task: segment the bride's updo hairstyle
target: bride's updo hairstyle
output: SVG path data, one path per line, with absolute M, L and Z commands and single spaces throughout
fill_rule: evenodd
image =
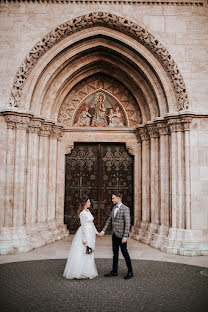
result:
M 90 200 L 89 196 L 85 195 L 80 199 L 79 207 L 77 211 L 78 215 L 79 216 L 81 212 L 84 208 L 85 205 L 88 200 L 89 198 Z

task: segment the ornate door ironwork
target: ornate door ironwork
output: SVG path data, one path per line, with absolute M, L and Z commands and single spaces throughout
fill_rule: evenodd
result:
M 83 195 L 88 194 L 92 201 L 91 211 L 95 219 L 94 222 L 99 232 L 102 229 L 112 209 L 111 195 L 115 191 L 120 191 L 123 195 L 123 203 L 129 207 L 131 212 L 131 224 L 133 224 L 134 198 L 133 190 L 134 190 L 133 176 L 134 158 L 133 156 L 129 154 L 125 147 L 125 144 L 115 143 L 75 143 L 74 148 L 70 154 L 66 155 L 65 178 L 65 199 L 64 218 L 70 233 L 74 233 L 80 224 L 77 212 L 79 200 Z

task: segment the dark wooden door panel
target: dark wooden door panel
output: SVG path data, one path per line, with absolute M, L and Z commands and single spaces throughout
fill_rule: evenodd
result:
M 77 143 L 74 148 L 71 154 L 66 155 L 65 190 L 65 222 L 71 233 L 74 233 L 77 229 L 79 225 L 79 219 L 77 215 L 77 211 L 79 199 L 85 194 L 89 195 L 92 201 L 91 211 L 95 218 L 94 222 L 99 232 L 103 227 L 112 209 L 111 195 L 115 191 L 120 191 L 123 195 L 123 203 L 130 207 L 131 211 L 131 220 L 133 225 L 133 222 L 133 167 L 134 163 L 133 158 L 126 150 L 124 144 L 120 144 L 114 143 L 110 144 L 100 143 Z

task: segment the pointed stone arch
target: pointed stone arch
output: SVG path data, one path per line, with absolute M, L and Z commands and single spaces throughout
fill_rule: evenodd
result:
M 138 41 L 148 49 L 160 62 L 168 74 L 173 85 L 178 105 L 178 110 L 189 109 L 189 103 L 186 89 L 184 81 L 179 69 L 173 58 L 164 46 L 151 34 L 140 26 L 124 18 L 109 13 L 101 12 L 94 12 L 89 14 L 75 18 L 58 26 L 49 33 L 36 44 L 29 52 L 16 74 L 11 92 L 10 101 L 10 106 L 14 106 L 21 107 L 21 97 L 24 86 L 28 76 L 41 57 L 50 49 L 62 40 L 67 37 L 84 29 L 91 28 L 98 26 L 103 26 L 123 33 Z

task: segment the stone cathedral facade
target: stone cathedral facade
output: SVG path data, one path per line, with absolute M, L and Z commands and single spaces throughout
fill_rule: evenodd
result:
M 67 223 L 73 208 L 73 198 L 81 194 L 84 173 L 87 177 L 89 190 L 94 184 L 93 194 L 98 197 L 94 210 L 99 210 L 98 223 L 105 219 L 105 199 L 116 186 L 125 192 L 127 200 L 131 203 L 132 219 L 131 237 L 167 253 L 192 256 L 208 254 L 208 55 L 208 13 L 206 0 L 112 0 L 100 1 L 94 0 L 8 1 L 0 1 L 0 32 L 1 36 L 0 81 L 0 204 L 0 255 L 28 251 L 63 238 L 68 235 Z M 98 150 L 102 164 L 106 166 L 98 180 L 106 181 L 96 193 L 95 164 Z M 78 178 L 76 188 L 71 187 L 76 179 L 77 172 L 83 172 L 83 176 Z M 132 162 L 132 175 L 128 172 Z M 119 143 L 123 149 L 119 151 Z M 102 169 L 99 161 L 97 166 Z

